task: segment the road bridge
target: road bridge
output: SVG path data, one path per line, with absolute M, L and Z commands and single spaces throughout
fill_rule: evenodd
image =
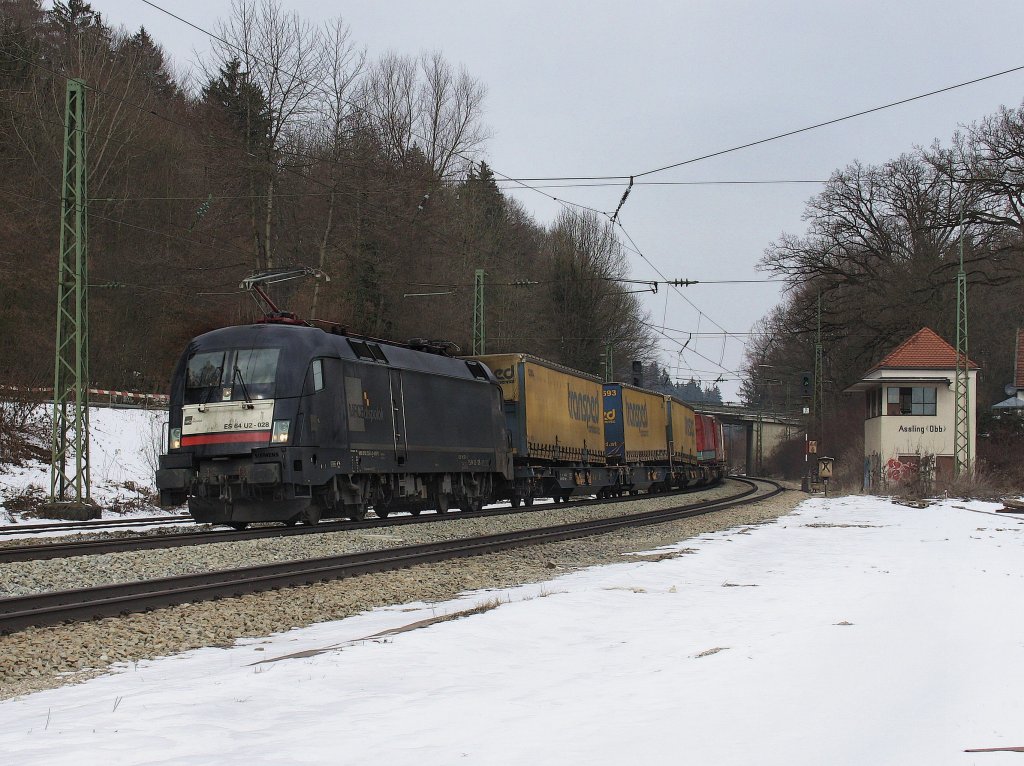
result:
M 793 438 L 805 436 L 807 428 L 807 416 L 790 411 L 764 410 L 737 404 L 708 404 L 690 405 L 701 414 L 713 415 L 722 422 L 726 445 L 727 459 L 731 468 L 742 471 L 748 475 L 762 475 L 764 461 L 779 445 Z

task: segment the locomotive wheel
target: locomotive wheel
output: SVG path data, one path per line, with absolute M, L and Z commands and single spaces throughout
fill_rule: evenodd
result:
M 345 512 L 349 519 L 353 521 L 361 521 L 365 520 L 367 511 L 365 504 L 358 503 L 356 504 L 345 504 Z
M 519 495 L 513 495 L 510 500 L 512 508 L 517 508 L 520 506 L 522 499 Z
M 534 498 L 531 493 L 531 495 L 524 496 L 523 501 L 525 507 L 532 507 L 534 502 Z
M 387 508 L 379 508 L 375 507 L 374 511 L 378 518 L 382 519 L 387 518 L 390 512 Z
M 229 526 L 237 531 L 241 531 L 247 528 L 249 523 L 245 522 L 229 522 L 228 525 Z
M 450 506 L 450 497 L 446 494 L 438 494 L 435 499 L 435 508 L 437 513 L 441 514 L 448 513 Z
M 314 526 L 319 523 L 321 515 L 321 508 L 314 506 L 309 508 L 300 515 L 300 519 L 304 525 Z
M 409 511 L 412 516 L 418 516 L 422 513 L 422 509 L 418 508 L 413 508 L 409 510 Z
M 297 525 L 299 520 L 299 516 L 294 516 L 284 521 L 284 524 L 288 527 L 293 527 Z

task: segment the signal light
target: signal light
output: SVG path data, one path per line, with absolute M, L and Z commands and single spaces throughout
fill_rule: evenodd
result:
M 801 372 L 801 387 L 802 397 L 812 397 L 813 373 L 809 371 Z

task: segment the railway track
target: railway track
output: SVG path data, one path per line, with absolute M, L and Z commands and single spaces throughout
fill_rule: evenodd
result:
M 382 519 L 369 519 L 357 522 L 349 520 L 329 521 L 313 526 L 300 526 L 288 527 L 279 525 L 251 528 L 244 530 L 212 530 L 105 540 L 73 541 L 43 544 L 27 544 L 0 548 L 0 563 L 8 563 L 142 550 L 159 549 L 280 537 L 287 537 L 343 531 L 380 528 L 425 523 L 460 517 L 475 518 L 549 510 L 558 506 L 544 503 L 515 509 L 509 507 L 487 508 L 480 511 L 449 514 L 430 513 L 418 516 L 399 516 Z M 637 496 L 625 496 L 621 498 L 581 500 L 572 503 L 576 507 L 598 504 L 611 504 L 634 501 Z M 685 495 L 707 488 L 695 488 L 671 493 L 663 493 L 659 496 Z
M 185 515 L 150 517 L 131 519 L 114 519 L 71 522 L 7 525 L 0 527 L 0 540 L 7 535 L 38 534 L 54 532 L 93 532 L 137 526 L 158 526 L 192 521 L 191 516 Z
M 55 592 L 0 600 L 0 633 L 9 633 L 33 626 L 39 627 L 150 610 L 178 604 L 243 595 L 279 588 L 297 586 L 462 557 L 474 556 L 522 547 L 600 534 L 634 526 L 661 523 L 699 515 L 774 496 L 783 490 L 777 483 L 764 480 L 736 479 L 737 483 L 748 485 L 746 490 L 729 498 L 687 504 L 663 510 L 641 512 L 605 519 L 554 525 L 540 528 L 300 561 L 293 561 L 99 587 Z M 769 485 L 770 491 L 758 494 L 759 485 Z

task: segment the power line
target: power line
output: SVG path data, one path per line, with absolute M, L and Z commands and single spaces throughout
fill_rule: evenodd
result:
M 250 194 L 141 196 L 121 197 L 91 197 L 90 202 L 178 201 L 201 201 L 212 197 L 213 201 L 247 199 L 261 199 L 267 197 L 265 193 Z M 825 184 L 828 180 L 704 180 L 706 181 L 637 182 L 634 186 L 705 186 L 728 185 L 773 185 L 796 184 Z M 620 187 L 622 184 L 604 183 L 588 183 L 530 187 L 535 189 L 554 188 L 591 188 Z M 275 192 L 274 197 L 296 198 L 307 197 L 327 197 L 333 192 Z M 337 162 L 324 158 L 317 158 L 313 155 L 293 154 L 297 156 L 312 159 L 321 159 L 329 165 Z M 385 189 L 403 189 L 408 187 L 401 185 L 388 185 L 380 188 Z M 511 191 L 516 187 L 504 187 L 501 191 Z M 42 121 L 59 125 L 59 123 L 38 118 Z M 34 116 L 27 113 L 19 112 L 27 116 Z M 128 142 L 118 142 L 128 146 Z M 507 179 L 499 179 L 503 184 Z M 366 167 L 361 165 L 353 164 L 358 167 Z
M 762 185 L 811 184 L 818 185 L 827 183 L 827 179 L 823 180 L 811 179 L 781 179 L 777 180 L 708 180 L 686 181 L 635 181 L 633 186 L 704 186 L 747 185 Z M 547 185 L 545 184 L 528 187 L 534 189 L 559 188 L 600 188 L 611 187 L 620 188 L 623 184 L 617 183 L 594 182 L 596 183 L 571 183 Z M 503 191 L 508 191 L 510 187 L 503 187 Z M 503 184 L 506 179 L 499 179 Z M 509 180 L 522 180 L 520 179 L 507 179 Z
M 726 154 L 760 145 L 881 111 L 978 83 L 1023 70 L 1023 65 L 998 72 L 885 104 L 775 135 L 671 164 L 634 174 L 637 178 L 650 175 Z
M 337 98 L 351 108 L 380 120 L 380 116 L 373 111 L 348 99 L 340 98 L 318 83 L 312 83 L 295 74 L 268 62 L 222 37 L 172 12 L 149 0 L 140 0 L 145 4 L 214 39 L 259 62 L 265 66 L 269 66 L 302 84 L 315 89 L 332 98 Z M 503 179 L 532 190 L 559 203 L 603 215 L 607 213 L 583 204 L 557 198 L 499 171 L 492 167 L 491 171 Z M 457 151 L 453 151 L 453 155 L 473 164 L 475 159 Z M 430 144 L 430 139 L 410 129 L 410 135 Z
M 171 239 L 202 247 L 224 247 L 219 243 L 205 243 L 189 238 L 177 236 L 173 234 L 148 227 L 109 217 L 90 211 L 89 218 L 95 218 L 116 224 L 158 235 Z M 62 203 L 58 200 L 49 200 L 8 190 L 3 193 L 42 204 L 58 206 Z M 246 263 L 234 263 L 210 267 L 182 266 L 175 268 L 196 271 L 210 271 L 234 268 L 247 265 Z M 138 265 L 147 265 L 133 259 L 124 258 Z
M 85 87 L 90 91 L 115 100 L 125 105 L 189 131 L 193 131 L 193 126 L 164 114 L 93 85 L 86 84 Z M 339 189 L 310 176 L 303 175 L 298 170 L 283 164 L 280 168 L 285 172 L 327 189 L 328 193 L 351 197 L 358 197 L 358 192 Z M 65 72 L 60 72 L 41 63 L 12 53 L 12 57 L 57 77 L 64 78 L 70 76 Z M 292 152 L 292 156 L 311 160 L 334 166 L 347 167 L 337 160 Z M 250 151 L 233 145 L 222 144 L 213 148 L 240 150 L 250 159 L 261 160 L 257 155 Z M 361 200 L 362 205 L 384 216 L 393 214 L 377 205 Z M 382 186 L 383 191 L 408 188 L 406 186 Z M 437 236 L 443 236 L 433 227 L 426 227 Z M 366 168 L 369 166 L 352 163 L 356 167 Z M 121 145 L 128 145 L 126 141 L 114 141 Z M 118 197 L 117 201 L 126 201 Z
M 632 246 L 632 251 L 641 257 L 665 282 L 669 282 L 666 276 L 647 257 L 639 248 L 620 220 L 617 224 Z M 692 301 L 676 286 L 672 285 L 673 289 L 687 303 L 698 312 L 699 316 L 707 317 L 718 329 L 729 335 L 727 330 L 704 312 Z

